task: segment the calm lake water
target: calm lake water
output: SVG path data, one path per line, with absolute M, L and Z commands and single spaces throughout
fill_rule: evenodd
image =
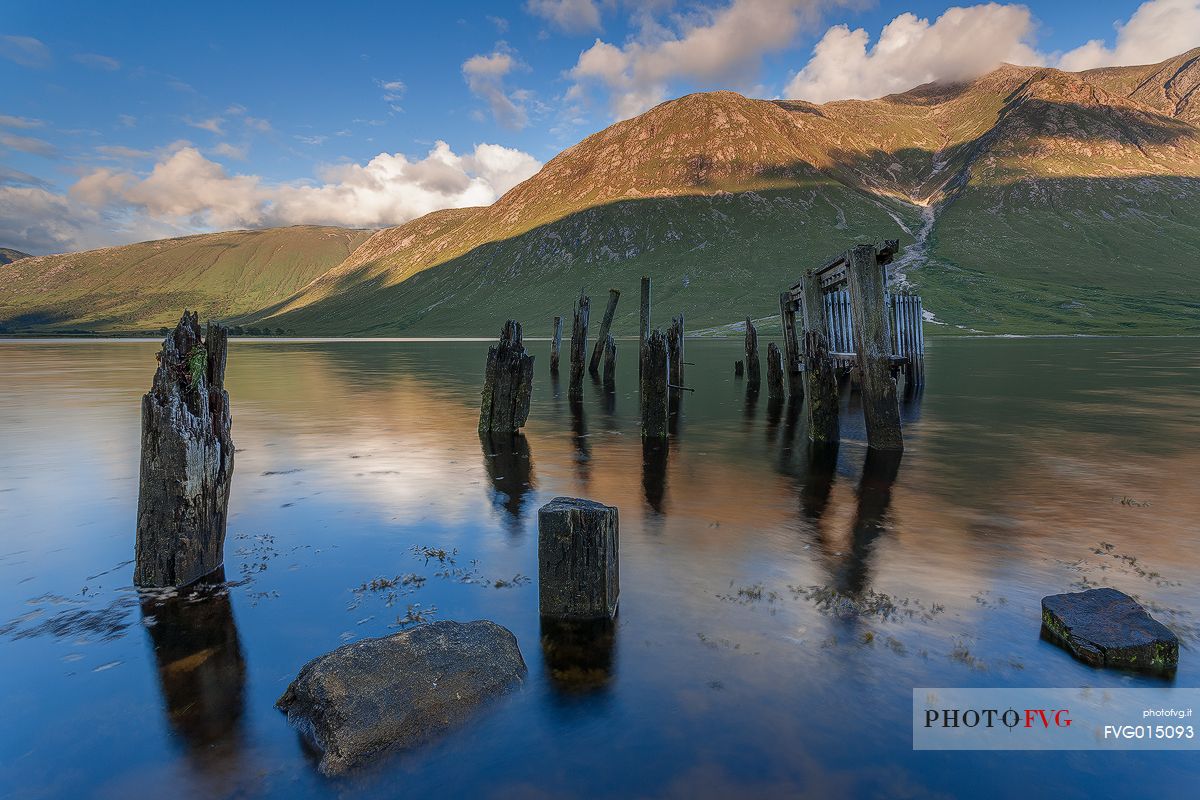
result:
M 836 465 L 810 465 L 800 410 L 749 402 L 731 367 L 741 342 L 688 342 L 687 394 L 668 448 L 644 451 L 638 435 L 635 345 L 621 341 L 615 396 L 592 384 L 577 408 L 547 375 L 548 343 L 529 343 L 538 358 L 532 413 L 523 440 L 482 443 L 476 431 L 485 342 L 233 342 L 227 371 L 238 447 L 226 555 L 227 591 L 172 600 L 141 597 L 131 588 L 141 395 L 149 385 L 157 343 L 0 341 L 0 796 L 126 798 L 151 791 L 183 797 L 465 796 L 510 798 L 659 797 L 1155 796 L 1196 791 L 1200 759 L 1195 753 L 936 753 L 911 750 L 911 691 L 914 686 L 1198 686 L 1200 608 L 1200 348 L 1195 340 L 934 340 L 929 344 L 927 389 L 903 406 L 907 449 L 900 463 L 866 462 L 861 418 L 852 396 Z M 492 619 L 514 631 L 530 671 L 527 684 L 467 725 L 416 751 L 388 756 L 342 779 L 324 779 L 274 702 L 304 662 L 353 639 L 392 633 L 407 619 Z M 538 625 L 535 510 L 557 494 L 589 497 L 620 507 L 621 592 L 618 624 L 590 648 L 574 648 Z M 1136 596 L 1183 639 L 1180 669 L 1172 680 L 1090 669 L 1039 638 L 1040 597 L 1088 585 L 1111 585 Z M 373 578 L 424 576 L 392 591 L 361 588 Z M 421 548 L 445 548 L 448 560 L 427 559 Z

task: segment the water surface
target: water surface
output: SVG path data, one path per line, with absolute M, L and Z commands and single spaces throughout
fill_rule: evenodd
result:
M 918 753 L 911 750 L 910 705 L 913 686 L 1154 686 L 1165 679 L 1090 669 L 1038 637 L 1040 597 L 1091 585 L 1112 585 L 1140 598 L 1185 641 L 1174 685 L 1195 686 L 1200 550 L 1200 349 L 1193 340 L 932 340 L 926 390 L 903 404 L 907 449 L 901 461 L 867 457 L 857 397 L 848 398 L 837 462 L 810 459 L 802 409 L 748 397 L 731 370 L 740 342 L 689 341 L 687 384 L 668 446 L 644 449 L 638 435 L 634 343 L 621 341 L 615 394 L 590 383 L 580 405 L 547 375 L 547 343 L 529 344 L 538 357 L 532 412 L 525 437 L 482 441 L 475 431 L 485 342 L 232 342 L 228 374 L 237 451 L 223 590 L 174 598 L 137 595 L 131 585 L 141 396 L 151 381 L 156 343 L 0 341 L 0 796 L 123 798 L 155 785 L 184 797 L 331 797 L 357 793 L 479 797 L 938 796 L 1097 796 L 1194 791 L 1200 768 L 1194 753 Z M 417 619 L 492 619 L 515 632 L 530 670 L 526 686 L 462 728 L 416 751 L 390 755 L 342 779 L 325 779 L 273 703 L 306 660 L 359 637 L 385 635 Z M 621 593 L 619 621 L 585 647 L 538 623 L 535 509 L 556 495 L 586 496 L 621 508 Z M 403 585 L 374 591 L 363 584 L 399 575 Z

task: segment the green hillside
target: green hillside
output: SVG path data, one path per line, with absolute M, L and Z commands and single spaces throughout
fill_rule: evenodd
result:
M 72 255 L 25 259 L 1 272 L 0 324 L 14 330 L 123 330 L 167 324 L 186 305 L 239 324 L 323 335 L 494 335 L 505 318 L 520 318 L 532 333 L 548 329 L 553 315 L 567 314 L 581 286 L 600 302 L 610 285 L 624 290 L 617 333 L 634 331 L 638 278 L 654 277 L 656 320 L 684 311 L 692 331 L 775 314 L 778 294 L 805 269 L 855 241 L 898 237 L 906 247 L 893 266 L 893 282 L 921 292 L 937 332 L 1200 334 L 1200 269 L 1191 255 L 1200 245 L 1200 48 L 1159 64 L 1075 72 L 1005 65 L 971 82 L 929 85 L 875 100 L 825 103 L 752 100 L 730 92 L 699 93 L 671 101 L 584 139 L 489 207 L 445 210 L 375 233 L 324 228 L 295 228 L 201 236 Z
M 64 255 L 25 258 L 8 265 L 0 274 L 0 324 L 11 330 L 60 330 L 123 331 L 150 330 L 175 323 L 182 308 L 198 310 L 202 317 L 222 318 L 256 311 L 285 298 L 346 258 L 370 232 L 326 227 L 300 226 L 287 228 L 199 235 Z
M 19 259 L 29 257 L 29 254 L 14 249 L 8 248 L 0 247 L 0 265 L 8 264 Z

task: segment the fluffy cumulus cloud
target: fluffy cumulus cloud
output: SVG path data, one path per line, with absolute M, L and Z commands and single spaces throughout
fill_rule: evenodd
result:
M 619 46 L 598 39 L 583 53 L 568 74 L 573 81 L 567 98 L 580 100 L 592 85 L 607 91 L 611 113 L 617 119 L 630 117 L 667 98 L 670 82 L 681 79 L 705 83 L 749 82 L 755 77 L 764 54 L 789 47 L 804 23 L 814 21 L 822 3 L 818 0 L 733 0 L 717 8 L 702 8 L 689 15 L 673 16 L 669 27 L 658 23 L 649 15 L 643 16 L 641 31 L 633 40 Z
M 544 19 L 557 29 L 570 34 L 577 34 L 601 30 L 601 18 L 599 4 L 594 0 L 528 0 L 525 7 L 529 13 Z
M 1109 48 L 1100 40 L 1093 40 L 1064 54 L 1059 61 L 1060 68 L 1074 71 L 1104 66 L 1149 64 L 1164 60 L 1200 45 L 1200 0 L 1149 0 L 1138 7 L 1127 21 L 1115 23 L 1116 38 L 1114 47 Z
M 851 98 L 871 98 L 906 90 L 929 81 L 951 81 L 975 77 L 1006 61 L 1025 64 L 1040 63 L 1043 59 L 1030 44 L 1036 26 L 1028 8 L 1023 6 L 992 4 L 950 8 L 933 22 L 910 13 L 901 14 L 886 25 L 873 46 L 866 31 L 842 25 L 831 27 L 815 46 L 811 60 L 787 84 L 783 96 L 819 102 Z
M 492 144 L 479 144 L 470 153 L 456 153 L 441 140 L 420 160 L 397 153 L 382 153 L 365 164 L 334 165 L 321 170 L 318 182 L 269 183 L 258 176 L 232 174 L 192 146 L 182 145 L 163 155 L 147 175 L 116 168 L 95 168 L 81 177 L 65 195 L 9 180 L 0 189 L 0 238 L 6 245 L 36 253 L 78 249 L 201 230 L 300 224 L 331 224 L 371 228 L 399 224 L 437 209 L 489 204 L 513 186 L 535 173 L 541 164 L 525 152 Z
M 470 92 L 486 102 L 496 122 L 506 128 L 520 130 L 528 125 L 528 113 L 525 106 L 526 92 L 507 90 L 506 77 L 522 66 L 520 60 L 501 42 L 491 54 L 476 54 L 462 64 L 462 72 Z

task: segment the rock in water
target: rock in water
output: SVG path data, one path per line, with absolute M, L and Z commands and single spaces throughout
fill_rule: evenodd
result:
M 1042 616 L 1043 630 L 1051 640 L 1061 645 L 1082 661 L 1093 665 L 1140 670 L 1167 671 L 1174 669 L 1178 661 L 1178 639 L 1169 629 L 1154 619 L 1134 600 L 1124 593 L 1112 588 L 1098 588 L 1080 592 L 1048 596 L 1042 599 Z
M 326 775 L 342 773 L 369 756 L 389 747 L 406 748 L 420 744 L 463 720 L 484 701 L 522 684 L 527 670 L 513 633 L 487 619 L 464 623 L 445 621 L 426 624 L 388 636 L 350 643 L 307 663 L 276 704 L 307 740 L 323 754 L 318 768 Z
M 229 397 L 223 386 L 227 349 L 227 329 L 210 322 L 203 340 L 197 314 L 185 312 L 175 329 L 163 342 L 151 390 L 142 399 L 141 459 L 135 558 L 134 584 L 144 587 L 184 586 L 222 566 L 229 496 L 234 460 Z

